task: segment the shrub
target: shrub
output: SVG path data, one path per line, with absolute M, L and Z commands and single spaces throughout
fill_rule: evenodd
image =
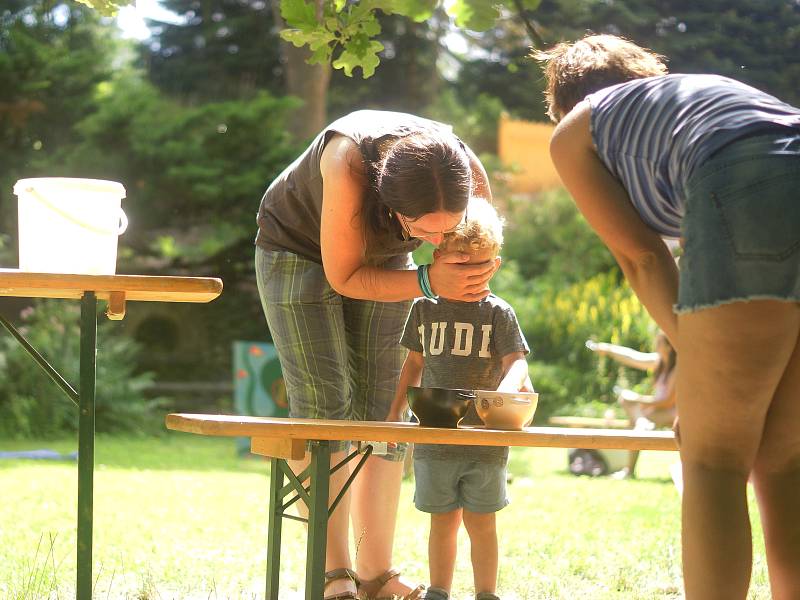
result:
M 78 409 L 13 337 L 4 332 L 0 337 L 0 412 L 4 417 L 0 422 L 0 435 L 12 437 L 46 437 L 77 431 Z M 154 411 L 163 405 L 164 399 L 148 399 L 143 392 L 153 379 L 148 373 L 135 373 L 140 346 L 130 338 L 114 331 L 114 325 L 102 317 L 98 326 L 97 346 L 96 431 L 101 432 L 155 432 L 161 427 L 161 414 Z M 74 388 L 78 389 L 80 345 L 80 308 L 77 303 L 42 299 L 22 312 L 19 330 L 32 346 L 50 362 Z
M 541 423 L 554 414 L 573 414 L 600 417 L 614 402 L 613 385 L 647 388 L 645 373 L 623 367 L 610 359 L 593 354 L 584 345 L 588 339 L 611 342 L 646 351 L 651 349 L 655 325 L 631 289 L 608 251 L 585 222 L 564 190 L 556 190 L 524 203 L 519 200 L 512 201 L 506 213 L 508 223 L 503 251 L 503 266 L 492 281 L 492 290 L 513 306 L 532 352 L 529 362 L 532 379 L 541 399 L 536 421 Z

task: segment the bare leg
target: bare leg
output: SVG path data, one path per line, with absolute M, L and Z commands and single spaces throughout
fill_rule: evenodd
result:
M 446 513 L 435 513 L 431 515 L 431 526 L 429 540 L 429 563 L 431 586 L 443 589 L 449 593 L 451 589 L 457 550 L 457 538 L 458 530 L 462 520 L 462 508 Z
M 639 453 L 638 449 L 633 451 L 629 451 L 628 458 L 628 467 L 627 465 L 628 473 L 628 477 L 633 478 L 635 477 L 635 468 L 638 461 Z
M 368 459 L 366 464 L 354 481 L 351 503 L 351 515 L 356 546 L 357 573 L 364 580 L 371 580 L 385 573 L 392 565 L 392 552 L 403 470 L 404 465 L 403 461 L 390 461 L 374 456 Z M 388 581 L 380 590 L 379 596 L 405 595 L 415 588 L 399 576 Z
M 629 426 L 634 429 L 637 421 L 642 415 L 641 402 L 627 400 L 621 395 L 617 400 L 627 414 L 629 421 Z M 635 467 L 638 460 L 639 451 L 629 451 L 628 456 L 628 465 L 621 470 L 613 474 L 614 478 L 621 479 L 631 478 L 635 477 Z
M 758 498 L 762 524 L 764 531 L 773 600 L 786 600 L 800 598 L 800 523 L 796 511 L 800 505 L 800 342 L 798 342 L 784 376 L 776 392 L 767 415 L 762 444 L 759 450 L 753 474 L 753 480 Z
M 682 524 L 684 580 L 687 600 L 702 599 L 736 600 L 745 598 L 749 584 L 752 558 L 751 537 L 746 498 L 746 483 L 760 447 L 767 412 L 795 347 L 800 329 L 800 312 L 795 304 L 773 301 L 755 301 L 744 303 L 734 303 L 679 316 L 678 333 L 680 367 L 677 373 L 677 390 L 684 486 Z
M 328 524 L 326 555 L 326 571 L 341 568 L 352 568 L 349 546 L 349 512 L 350 496 L 348 492 L 330 518 Z M 345 467 L 330 476 L 329 505 L 338 494 L 349 475 L 349 469 Z M 332 581 L 325 589 L 325 595 L 331 595 L 347 591 L 356 591 L 354 583 L 346 579 Z M 288 461 L 291 468 L 296 474 L 301 472 L 308 465 L 309 459 L 299 461 Z M 330 463 L 335 465 L 345 456 L 344 452 L 331 453 Z M 308 513 L 307 508 L 303 502 L 299 501 L 296 505 L 301 516 L 307 517 Z
M 657 427 L 665 427 L 672 426 L 674 421 L 676 412 L 674 407 L 666 408 L 658 408 L 654 409 L 646 404 L 641 402 L 636 402 L 622 401 L 623 406 L 628 414 L 634 429 L 651 430 Z M 625 478 L 634 478 L 636 465 L 640 454 L 639 450 L 629 451 L 628 458 L 628 466 L 623 470 Z
M 496 527 L 496 513 L 477 513 L 464 510 L 463 518 L 465 527 L 469 535 L 471 550 L 471 558 L 476 595 L 482 592 L 495 593 L 497 583 L 498 563 L 498 543 Z

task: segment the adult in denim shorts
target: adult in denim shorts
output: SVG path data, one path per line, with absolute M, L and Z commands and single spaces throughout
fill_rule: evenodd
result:
M 438 245 L 444 232 L 461 222 L 470 193 L 490 194 L 485 171 L 473 153 L 445 125 L 408 114 L 377 111 L 357 111 L 334 122 L 317 136 L 305 152 L 278 176 L 265 192 L 258 213 L 256 275 L 265 315 L 281 363 L 292 417 L 355 420 L 385 420 L 406 351 L 397 343 L 412 299 L 422 294 L 417 272 L 411 268 L 410 252 L 424 240 Z M 351 499 L 335 510 L 329 523 L 326 563 L 326 598 L 354 599 L 359 576 L 368 595 L 416 598 L 422 591 L 403 581 L 390 563 L 402 468 L 403 448 L 383 456 L 370 458 L 353 485 Z M 429 271 L 431 287 L 439 294 L 464 301 L 487 296 L 487 283 L 497 265 L 466 265 L 467 256 L 453 254 L 436 261 Z M 352 569 L 348 540 L 349 506 L 359 547 L 356 573 Z M 347 465 L 331 476 L 331 497 L 335 497 L 350 474 Z M 338 463 L 350 445 L 344 442 L 332 452 L 332 463 Z M 291 466 L 298 472 L 308 463 L 300 460 Z
M 540 54 L 547 73 L 549 114 L 558 123 L 551 142 L 552 158 L 574 201 L 614 255 L 639 298 L 672 341 L 678 353 L 677 398 L 684 485 L 682 519 L 683 569 L 687 598 L 746 598 L 753 556 L 745 486 L 752 475 L 759 503 L 773 598 L 800 598 L 800 521 L 796 514 L 800 499 L 800 110 L 741 82 L 713 75 L 668 75 L 661 57 L 618 37 L 600 35 L 561 45 Z M 663 238 L 681 239 L 680 274 Z

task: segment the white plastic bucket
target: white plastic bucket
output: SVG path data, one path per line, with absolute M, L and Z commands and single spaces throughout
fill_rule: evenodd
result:
M 121 199 L 125 197 L 125 188 L 118 182 L 102 180 L 70 178 L 32 178 L 17 181 L 13 191 L 18 197 L 19 251 L 19 266 L 22 271 L 33 272 L 111 275 L 115 273 L 118 237 L 127 227 L 127 218 L 121 207 Z

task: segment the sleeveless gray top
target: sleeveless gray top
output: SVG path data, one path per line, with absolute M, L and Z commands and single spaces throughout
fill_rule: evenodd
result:
M 800 110 L 756 89 L 734 80 L 716 75 L 688 74 L 674 74 L 635 80 L 609 87 L 587 96 L 591 109 L 592 138 L 601 161 L 626 189 L 634 206 L 646 223 L 663 236 L 680 238 L 680 227 L 684 212 L 685 187 L 694 170 L 718 150 L 737 139 L 771 129 L 786 128 L 800 130 Z
M 374 162 L 378 157 L 376 142 L 384 138 L 396 138 L 423 131 L 440 130 L 452 135 L 452 129 L 444 124 L 405 113 L 369 110 L 361 110 L 349 114 L 333 122 L 317 136 L 308 148 L 272 182 L 263 197 L 257 214 L 258 232 L 255 244 L 266 251 L 288 251 L 321 264 L 320 234 L 322 198 L 322 181 L 320 161 L 323 150 L 334 134 L 341 134 L 353 140 L 364 152 L 365 148 L 371 155 L 363 158 Z M 369 263 L 402 269 L 408 262 L 408 254 L 422 244 L 418 239 L 404 240 L 394 232 L 386 231 L 370 249 Z

